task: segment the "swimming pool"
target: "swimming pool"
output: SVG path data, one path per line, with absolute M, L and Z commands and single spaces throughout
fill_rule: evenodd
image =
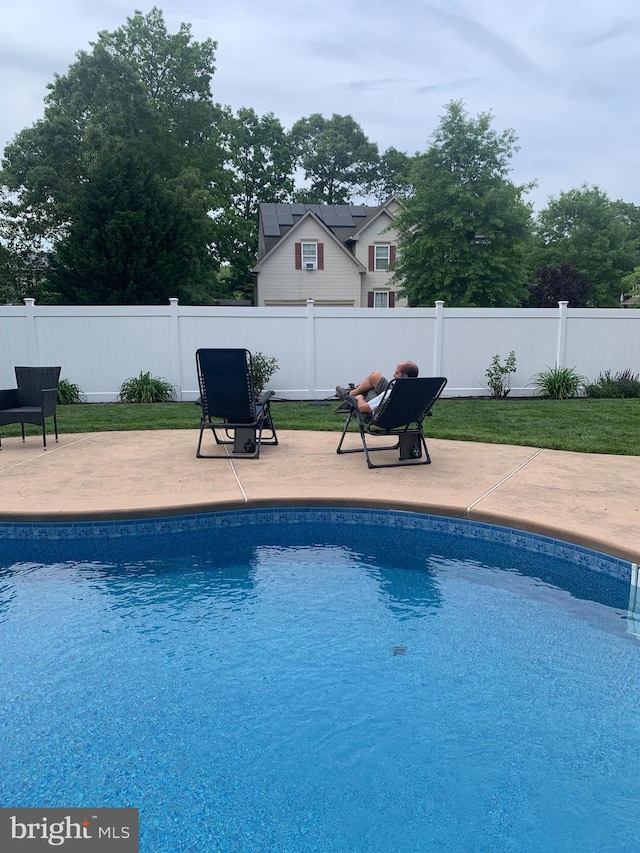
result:
M 132 806 L 140 809 L 141 852 L 252 851 L 409 853 L 415 851 L 635 851 L 639 850 L 637 746 L 640 729 L 640 660 L 636 616 L 629 610 L 632 565 L 566 543 L 509 529 L 411 513 L 335 508 L 280 508 L 177 518 L 67 525 L 2 525 L 0 588 L 0 648 L 1 804 L 15 806 Z

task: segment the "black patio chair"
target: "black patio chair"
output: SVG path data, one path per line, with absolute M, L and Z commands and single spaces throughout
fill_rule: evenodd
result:
M 53 417 L 55 440 L 58 441 L 58 430 L 56 410 L 57 400 L 57 388 L 62 367 L 25 367 L 15 366 L 17 388 L 13 389 L 0 390 L 0 426 L 11 424 L 20 423 L 23 443 L 25 439 L 25 422 L 42 427 L 43 447 L 46 451 L 46 418 Z
M 197 349 L 196 362 L 200 394 L 199 404 L 201 408 L 200 432 L 196 454 L 197 458 L 227 458 L 227 452 L 212 454 L 202 454 L 201 449 L 204 430 L 211 429 L 217 445 L 233 445 L 233 454 L 239 457 L 258 458 L 262 444 L 277 445 L 278 441 L 270 410 L 270 400 L 274 391 L 264 391 L 257 398 L 254 389 L 251 354 L 247 349 Z M 267 438 L 263 440 L 263 430 L 267 430 Z
M 432 414 L 431 409 L 446 385 L 447 379 L 443 377 L 393 379 L 390 383 L 385 396 L 373 413 L 361 413 L 354 398 L 347 396 L 348 416 L 337 449 L 337 454 L 364 452 L 368 468 L 391 467 L 418 464 L 430 464 L 431 460 L 423 432 L 423 420 Z M 357 425 L 363 447 L 343 449 L 343 443 L 352 420 Z M 382 450 L 399 450 L 399 458 L 396 462 L 375 463 L 371 460 L 370 453 Z M 368 439 L 391 438 L 396 438 L 396 443 L 377 446 L 368 443 Z

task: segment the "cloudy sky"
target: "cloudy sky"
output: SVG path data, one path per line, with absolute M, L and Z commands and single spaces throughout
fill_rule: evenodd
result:
M 447 101 L 462 98 L 470 114 L 491 110 L 496 131 L 514 128 L 521 148 L 513 160 L 513 179 L 520 184 L 536 180 L 539 186 L 528 195 L 539 210 L 550 197 L 585 183 L 598 185 L 611 196 L 640 204 L 638 81 L 640 77 L 640 5 L 637 0 L 368 0 L 274 0 L 157 0 L 170 32 L 175 32 L 182 21 L 190 22 L 194 39 L 212 38 L 218 42 L 217 70 L 212 83 L 215 101 L 234 107 L 249 106 L 261 114 L 272 111 L 287 129 L 299 118 L 315 112 L 351 114 L 381 151 L 391 146 L 411 154 L 425 149 Z M 1 0 L 0 65 L 1 84 L 0 141 L 2 148 L 21 130 L 42 116 L 46 85 L 57 74 L 65 74 L 78 49 L 87 49 L 100 30 L 118 28 L 137 8 L 146 14 L 152 6 L 131 0 Z

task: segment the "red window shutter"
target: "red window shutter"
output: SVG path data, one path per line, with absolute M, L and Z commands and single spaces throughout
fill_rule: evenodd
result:
M 396 296 L 395 292 L 391 291 L 389 293 L 389 307 L 394 309 L 395 305 L 395 296 Z
M 394 245 L 390 245 L 390 256 L 389 258 L 390 264 L 392 267 L 395 263 L 396 259 L 396 246 Z
M 374 305 L 374 292 L 369 290 L 368 295 L 368 307 L 373 309 Z
M 317 267 L 319 271 L 324 269 L 324 243 L 317 243 Z
M 375 247 L 371 245 L 368 248 L 368 267 L 369 271 L 375 271 Z
M 295 269 L 302 270 L 302 254 L 301 243 L 295 243 Z

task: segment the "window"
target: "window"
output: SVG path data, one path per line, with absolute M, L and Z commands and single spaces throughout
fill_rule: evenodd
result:
M 321 242 L 295 242 L 295 268 L 299 270 L 324 270 L 324 244 Z
M 394 308 L 396 295 L 395 291 L 388 291 L 384 290 L 372 291 L 367 292 L 367 307 L 372 308 Z
M 381 244 L 377 245 L 370 245 L 368 248 L 368 271 L 374 271 L 387 272 L 392 268 L 395 263 L 396 257 L 396 249 L 395 245 L 389 244 Z
M 375 245 L 375 271 L 384 271 L 388 270 L 390 261 L 390 245 Z
M 302 269 L 308 269 L 310 268 L 317 269 L 317 243 L 302 243 Z

